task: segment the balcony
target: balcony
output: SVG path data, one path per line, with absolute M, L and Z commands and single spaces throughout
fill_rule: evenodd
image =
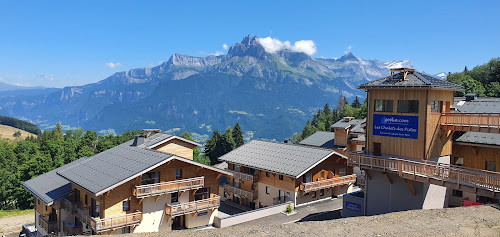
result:
M 220 197 L 218 196 L 214 196 L 214 197 L 206 199 L 195 201 L 185 203 L 173 204 L 166 204 L 166 208 L 165 210 L 166 214 L 172 217 L 186 215 L 184 214 L 197 213 L 203 211 L 205 211 L 218 208 L 220 205 Z
M 83 222 L 89 225 L 93 230 L 97 232 L 101 232 L 123 227 L 130 226 L 138 225 L 142 220 L 142 212 L 137 212 L 129 214 L 112 217 L 100 219 L 101 218 L 95 218 L 91 217 L 88 213 L 81 209 L 77 208 L 76 216 Z
M 46 215 L 39 215 L 39 222 L 41 227 L 48 233 L 55 233 L 59 232 L 58 227 L 58 222 L 56 221 L 49 221 L 49 216 L 48 214 Z
M 224 187 L 224 191 L 227 192 L 239 195 L 239 196 L 247 198 L 251 200 L 255 200 L 253 199 L 258 197 L 257 192 L 256 190 L 252 192 L 241 189 L 227 184 L 222 187 Z
M 159 183 L 144 185 L 136 186 L 134 190 L 134 195 L 138 198 L 142 198 L 176 192 L 197 189 L 204 187 L 204 177 L 197 177 L 195 178 L 185 179 Z
M 83 229 L 82 225 L 75 226 L 74 224 L 70 224 L 63 221 L 63 231 L 66 236 L 69 236 L 82 235 Z
M 226 168 L 225 170 L 232 173 L 233 174 L 233 178 L 237 178 L 241 180 L 245 180 L 253 182 L 257 182 L 258 180 L 258 175 L 254 175 L 245 173 L 242 172 L 229 169 Z
M 376 156 L 369 154 L 348 152 L 348 165 L 353 166 L 358 166 L 364 169 L 395 173 L 401 177 L 410 180 L 438 185 L 491 197 L 500 197 L 500 173 L 447 164 L 424 160 L 397 157 L 383 156 Z
M 68 212 L 75 213 L 76 211 L 76 209 L 80 203 L 78 202 L 72 202 L 65 198 L 60 202 L 61 204 L 61 208 L 67 210 Z
M 336 186 L 347 185 L 345 184 L 355 183 L 356 181 L 356 175 L 354 174 L 352 175 L 342 176 L 314 182 L 304 183 L 300 186 L 301 190 L 305 192 L 310 192 L 322 189 L 331 188 Z
M 440 122 L 441 124 L 441 128 L 445 130 L 464 131 L 482 132 L 489 133 L 500 133 L 500 113 L 458 113 L 460 112 L 451 113 L 442 113 Z

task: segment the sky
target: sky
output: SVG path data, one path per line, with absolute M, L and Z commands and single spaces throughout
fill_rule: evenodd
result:
M 363 59 L 377 59 L 382 61 L 401 60 L 411 60 L 415 69 L 432 74 L 460 71 L 466 66 L 470 68 L 500 56 L 500 27 L 498 19 L 500 1 L 278 1 L 168 1 L 13 1 L 3 2 L 0 8 L 0 82 L 28 86 L 63 87 L 97 82 L 117 72 L 142 67 L 153 67 L 177 53 L 203 57 L 212 54 L 227 53 L 227 48 L 249 35 L 291 42 L 291 47 L 301 47 L 293 42 L 313 42 L 316 49 L 310 52 L 314 57 L 337 58 L 349 51 Z

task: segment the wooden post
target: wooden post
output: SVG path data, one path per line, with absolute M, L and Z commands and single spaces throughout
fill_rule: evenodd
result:
M 406 183 L 407 183 L 409 189 L 413 196 L 417 196 L 416 195 L 415 191 L 412 185 L 410 180 L 406 179 Z

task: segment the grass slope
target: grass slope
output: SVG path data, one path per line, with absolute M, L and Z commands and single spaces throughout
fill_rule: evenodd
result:
M 17 139 L 12 135 L 17 131 L 21 131 L 21 135 L 20 139 L 24 139 L 30 135 L 36 137 L 36 135 L 22 130 L 20 129 L 9 126 L 4 125 L 0 125 L 0 138 L 3 139 L 13 140 Z

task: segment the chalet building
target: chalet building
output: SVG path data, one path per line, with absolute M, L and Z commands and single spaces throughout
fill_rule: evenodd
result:
M 219 158 L 228 164 L 227 170 L 233 174 L 228 179 L 228 183 L 223 186 L 224 193 L 223 198 L 238 205 L 252 209 L 266 207 L 290 201 L 295 206 L 345 193 L 349 185 L 355 182 L 356 176 L 352 174 L 352 169 L 346 165 L 346 157 L 331 149 L 302 145 L 254 140 Z
M 218 180 L 221 175 L 231 175 L 231 173 L 192 161 L 192 149 L 201 144 L 155 130 L 145 130 L 143 135 L 91 157 L 85 157 L 27 181 L 22 186 L 34 195 L 35 209 L 35 224 L 38 236 L 58 235 L 107 234 L 141 232 L 151 232 L 181 228 L 192 228 L 212 224 L 221 200 L 218 194 Z
M 500 114 L 492 112 L 492 107 L 479 109 L 475 112 L 467 109 L 472 102 L 461 102 L 455 103 L 454 92 L 464 90 L 461 86 L 426 75 L 409 68 L 391 69 L 391 75 L 362 85 L 358 88 L 367 91 L 368 105 L 366 124 L 366 149 L 361 152 L 347 152 L 348 164 L 363 170 L 367 176 L 364 200 L 359 202 L 360 195 L 353 195 L 352 203 L 344 196 L 344 210 L 352 215 L 354 211 L 359 215 L 372 215 L 412 209 L 448 207 L 453 200 L 447 196 L 454 196 L 461 198 L 469 194 L 468 198 L 478 200 L 480 196 L 496 202 L 500 196 L 499 156 L 485 148 L 496 148 L 494 144 L 485 144 L 482 140 L 497 136 L 500 132 Z M 476 133 L 483 133 L 478 138 Z

